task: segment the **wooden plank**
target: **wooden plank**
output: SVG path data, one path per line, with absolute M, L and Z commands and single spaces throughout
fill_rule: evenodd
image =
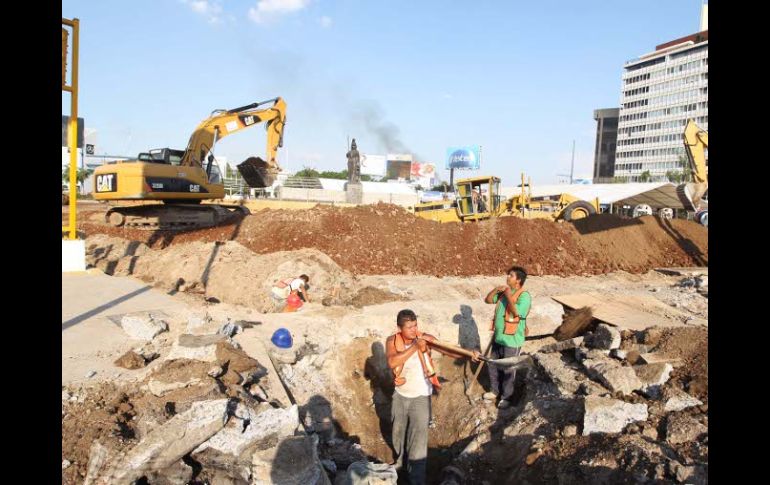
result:
M 707 320 L 696 318 L 667 305 L 651 296 L 645 295 L 613 295 L 596 293 L 591 293 L 560 295 L 551 297 L 559 303 L 570 308 L 575 309 L 587 306 L 591 308 L 594 318 L 618 327 L 631 330 L 640 331 L 652 326 L 673 327 L 688 325 L 702 325 L 707 326 Z

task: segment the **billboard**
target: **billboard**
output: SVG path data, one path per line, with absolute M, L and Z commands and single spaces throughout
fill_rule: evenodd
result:
M 480 168 L 480 155 L 481 149 L 479 145 L 469 145 L 467 146 L 451 147 L 447 149 L 446 169 L 465 169 L 476 170 Z
M 387 162 L 386 156 L 380 155 L 361 154 L 361 174 L 364 175 L 381 176 L 379 177 L 385 176 L 386 172 Z
M 411 179 L 422 178 L 426 178 L 430 179 L 435 177 L 436 173 L 435 169 L 435 165 L 431 163 L 412 162 L 411 167 Z
M 411 170 L 411 161 L 401 161 L 387 160 L 387 177 L 392 180 L 402 179 L 405 180 L 410 180 Z

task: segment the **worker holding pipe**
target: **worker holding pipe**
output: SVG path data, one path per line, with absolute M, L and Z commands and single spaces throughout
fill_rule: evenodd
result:
M 525 269 L 519 266 L 513 266 L 508 271 L 505 285 L 494 288 L 485 298 L 485 302 L 489 304 L 496 304 L 494 317 L 490 330 L 494 331 L 492 347 L 492 359 L 499 359 L 519 356 L 527 334 L 526 318 L 531 308 L 531 295 L 523 287 L 527 274 Z M 488 368 L 491 390 L 483 395 L 484 400 L 493 400 L 500 396 L 498 408 L 503 409 L 510 407 L 514 391 L 516 372 L 516 367 L 502 367 L 490 362 Z
M 441 388 L 434 364 L 431 357 L 430 342 L 436 342 L 436 338 L 431 335 L 422 333 L 418 329 L 417 317 L 412 310 L 404 309 L 398 313 L 396 321 L 399 331 L 386 339 L 386 353 L 388 364 L 393 372 L 395 388 L 392 401 L 391 415 L 392 419 L 392 441 L 395 454 L 395 463 L 397 468 L 402 469 L 404 465 L 404 453 L 409 457 L 406 466 L 410 483 L 414 485 L 425 485 L 426 478 L 428 431 L 430 416 L 430 397 L 435 389 Z M 443 354 L 455 358 L 461 358 L 469 356 L 444 347 L 434 347 Z M 479 362 L 479 352 L 472 351 L 472 360 Z

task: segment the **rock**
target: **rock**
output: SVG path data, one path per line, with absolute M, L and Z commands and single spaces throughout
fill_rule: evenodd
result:
M 232 337 L 242 332 L 243 332 L 243 328 L 239 325 L 232 323 L 229 321 L 219 328 L 217 333 L 225 336 L 226 337 Z
M 290 348 L 286 349 L 280 348 L 271 343 L 269 346 L 269 351 L 270 355 L 276 363 L 290 364 L 294 364 L 297 362 L 298 354 L 298 348 L 296 345 Z
M 207 373 L 207 375 L 213 378 L 217 378 L 221 376 L 225 372 L 224 369 L 220 366 L 219 365 L 212 367 Z
M 185 485 L 191 481 L 193 476 L 193 468 L 185 463 L 183 460 L 180 460 L 170 466 L 158 472 L 151 474 L 151 478 L 149 477 L 149 483 L 163 485 Z
M 202 315 L 194 315 L 188 317 L 187 326 L 186 330 L 188 334 L 200 335 L 205 333 L 205 328 L 210 321 L 211 323 L 211 317 L 207 314 Z
M 678 414 L 674 413 L 668 415 L 666 423 L 666 441 L 671 444 L 679 444 L 696 441 L 701 434 L 708 432 L 708 428 L 691 416 L 684 414 Z
M 681 359 L 672 357 L 666 357 L 657 353 L 640 353 L 640 359 L 644 364 L 670 363 L 673 367 L 677 367 L 682 364 Z
M 580 375 L 578 372 L 568 368 L 562 360 L 562 356 L 558 353 L 553 353 L 547 354 L 537 353 L 532 355 L 539 366 L 557 387 L 560 393 L 565 396 L 571 396 L 578 390 L 580 383 L 576 380 L 576 376 Z
M 658 433 L 657 429 L 653 426 L 645 426 L 643 430 L 642 428 L 641 434 L 645 437 L 650 439 L 654 441 L 658 441 Z
M 69 401 L 72 396 L 71 395 L 67 390 L 62 390 L 61 399 L 63 401 Z
M 536 462 L 544 453 L 545 452 L 541 449 L 536 449 L 536 450 L 528 454 L 525 459 L 525 463 L 529 466 L 530 466 Z
M 663 480 L 665 477 L 666 472 L 665 474 L 666 468 L 665 470 L 665 465 L 661 463 L 659 463 L 655 466 L 654 473 L 654 479 L 657 480 Z
M 170 351 L 164 360 L 186 359 L 207 362 L 214 362 L 218 359 L 216 353 L 217 347 L 217 343 L 227 339 L 222 335 L 217 334 L 213 335 L 205 335 L 201 336 L 197 335 L 183 334 L 179 338 L 172 346 Z
M 86 378 L 90 378 L 89 379 L 96 375 L 96 371 L 91 370 L 86 374 Z
M 600 360 L 594 359 L 587 359 L 583 361 L 583 365 L 588 371 L 589 375 L 599 381 L 613 393 L 619 391 L 626 395 L 630 394 L 635 390 L 640 389 L 643 385 L 642 381 L 638 378 L 633 368 L 620 365 L 617 361 L 606 358 Z
M 632 365 L 635 365 L 640 362 L 641 358 L 639 350 L 633 349 L 629 350 L 626 354 L 626 361 Z
M 132 338 L 142 340 L 149 341 L 159 334 L 168 330 L 168 324 L 162 320 L 157 320 L 150 316 L 138 316 L 126 315 L 121 320 L 121 329 Z
M 336 474 L 337 470 L 337 468 L 335 462 L 331 460 L 326 459 L 320 461 L 323 467 L 328 471 L 333 474 Z
M 248 390 L 249 394 L 262 401 L 268 401 L 268 395 L 260 385 L 255 383 L 250 386 Z
M 149 473 L 156 473 L 169 468 L 198 446 L 216 434 L 226 423 L 228 416 L 229 399 L 224 399 L 194 402 L 188 410 L 173 417 L 163 424 L 153 429 L 137 444 L 124 455 L 115 460 L 110 460 L 110 467 L 98 477 L 97 483 L 130 484 Z
M 121 357 L 114 361 L 114 365 L 124 368 L 132 370 L 141 368 L 145 366 L 146 364 L 144 357 L 131 350 L 122 355 Z
M 659 327 L 649 327 L 642 332 L 639 339 L 640 343 L 653 347 L 659 344 L 661 338 L 663 334 L 663 329 Z
M 591 395 L 609 395 L 609 391 L 601 385 L 597 383 L 590 380 L 586 380 L 580 383 L 577 393 L 584 396 Z
M 462 469 L 456 466 L 450 465 L 443 468 L 441 472 L 441 480 L 440 485 L 461 485 L 465 483 L 465 474 Z
M 638 421 L 645 421 L 648 417 L 647 406 L 644 404 L 629 404 L 615 399 L 609 398 L 590 396 L 586 396 L 584 406 L 585 410 L 584 415 L 583 430 L 582 434 L 586 436 L 592 433 L 620 433 L 628 424 Z
M 630 423 L 626 428 L 626 432 L 629 434 L 636 434 L 640 432 L 639 426 L 634 423 Z
M 172 383 L 163 382 L 153 379 L 148 382 L 148 389 L 154 396 L 160 397 L 169 392 L 198 384 L 201 382 L 199 378 L 191 378 L 190 380 L 182 382 L 170 382 Z
M 584 337 L 576 337 L 569 339 L 558 342 L 541 347 L 538 351 L 544 353 L 549 353 L 556 352 L 573 349 L 580 346 L 583 343 Z
M 569 437 L 577 435 L 578 427 L 575 425 L 566 425 L 563 430 L 562 433 L 564 437 Z
M 582 347 L 576 347 L 575 350 L 575 358 L 580 362 L 586 359 L 602 359 L 609 356 L 610 352 L 609 350 L 593 349 L 589 349 Z
M 643 384 L 641 391 L 648 397 L 658 399 L 661 394 L 661 387 L 669 380 L 673 367 L 668 363 L 656 363 L 636 366 L 632 367 Z
M 292 436 L 299 425 L 298 408 L 294 405 L 288 409 L 274 408 L 266 403 L 255 406 L 251 406 L 241 402 L 237 404 L 229 423 L 212 437 L 194 450 L 191 456 L 207 469 L 217 469 L 237 480 L 249 480 L 252 456 L 255 450 L 275 447 L 284 438 Z
M 330 483 L 317 456 L 316 447 L 316 441 L 307 436 L 296 436 L 283 439 L 278 444 L 255 452 L 252 457 L 251 478 L 250 483 L 267 484 L 297 484 L 318 485 Z
M 70 461 L 65 459 L 65 460 L 62 461 L 62 466 L 61 464 L 62 470 L 63 470 L 71 466 L 71 462 Z
M 626 359 L 627 355 L 627 351 L 619 349 L 613 349 L 610 353 L 611 356 L 617 359 L 622 361 Z
M 396 485 L 398 477 L 395 466 L 386 464 L 377 464 L 366 461 L 358 461 L 351 464 L 346 471 L 344 485 L 371 485 L 375 484 L 382 485 Z
M 597 326 L 589 343 L 587 342 L 592 348 L 608 350 L 620 348 L 621 338 L 620 331 L 615 327 L 602 323 Z

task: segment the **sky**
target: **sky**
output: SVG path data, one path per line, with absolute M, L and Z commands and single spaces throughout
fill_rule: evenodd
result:
M 449 146 L 482 145 L 481 170 L 454 176 L 498 175 L 505 185 L 514 185 L 523 170 L 539 184 L 556 183 L 559 175 L 570 173 L 573 139 L 575 143 L 575 177 L 592 177 L 595 136 L 594 109 L 619 106 L 623 63 L 654 50 L 657 45 L 698 31 L 701 0 L 651 0 L 642 2 L 602 0 L 481 1 L 241 0 L 62 0 L 62 17 L 80 19 L 79 111 L 99 155 L 134 156 L 155 147 L 184 148 L 195 127 L 215 109 L 228 109 L 280 96 L 287 102 L 287 124 L 278 163 L 292 172 L 307 166 L 321 170 L 345 170 L 348 138 L 355 138 L 360 152 L 368 154 L 413 153 L 418 161 L 435 163 L 441 178 L 447 180 L 446 151 Z M 221 140 L 214 153 L 236 163 L 254 155 L 264 156 L 266 139 L 263 125 Z M 69 114 L 69 94 L 62 92 L 62 114 Z

